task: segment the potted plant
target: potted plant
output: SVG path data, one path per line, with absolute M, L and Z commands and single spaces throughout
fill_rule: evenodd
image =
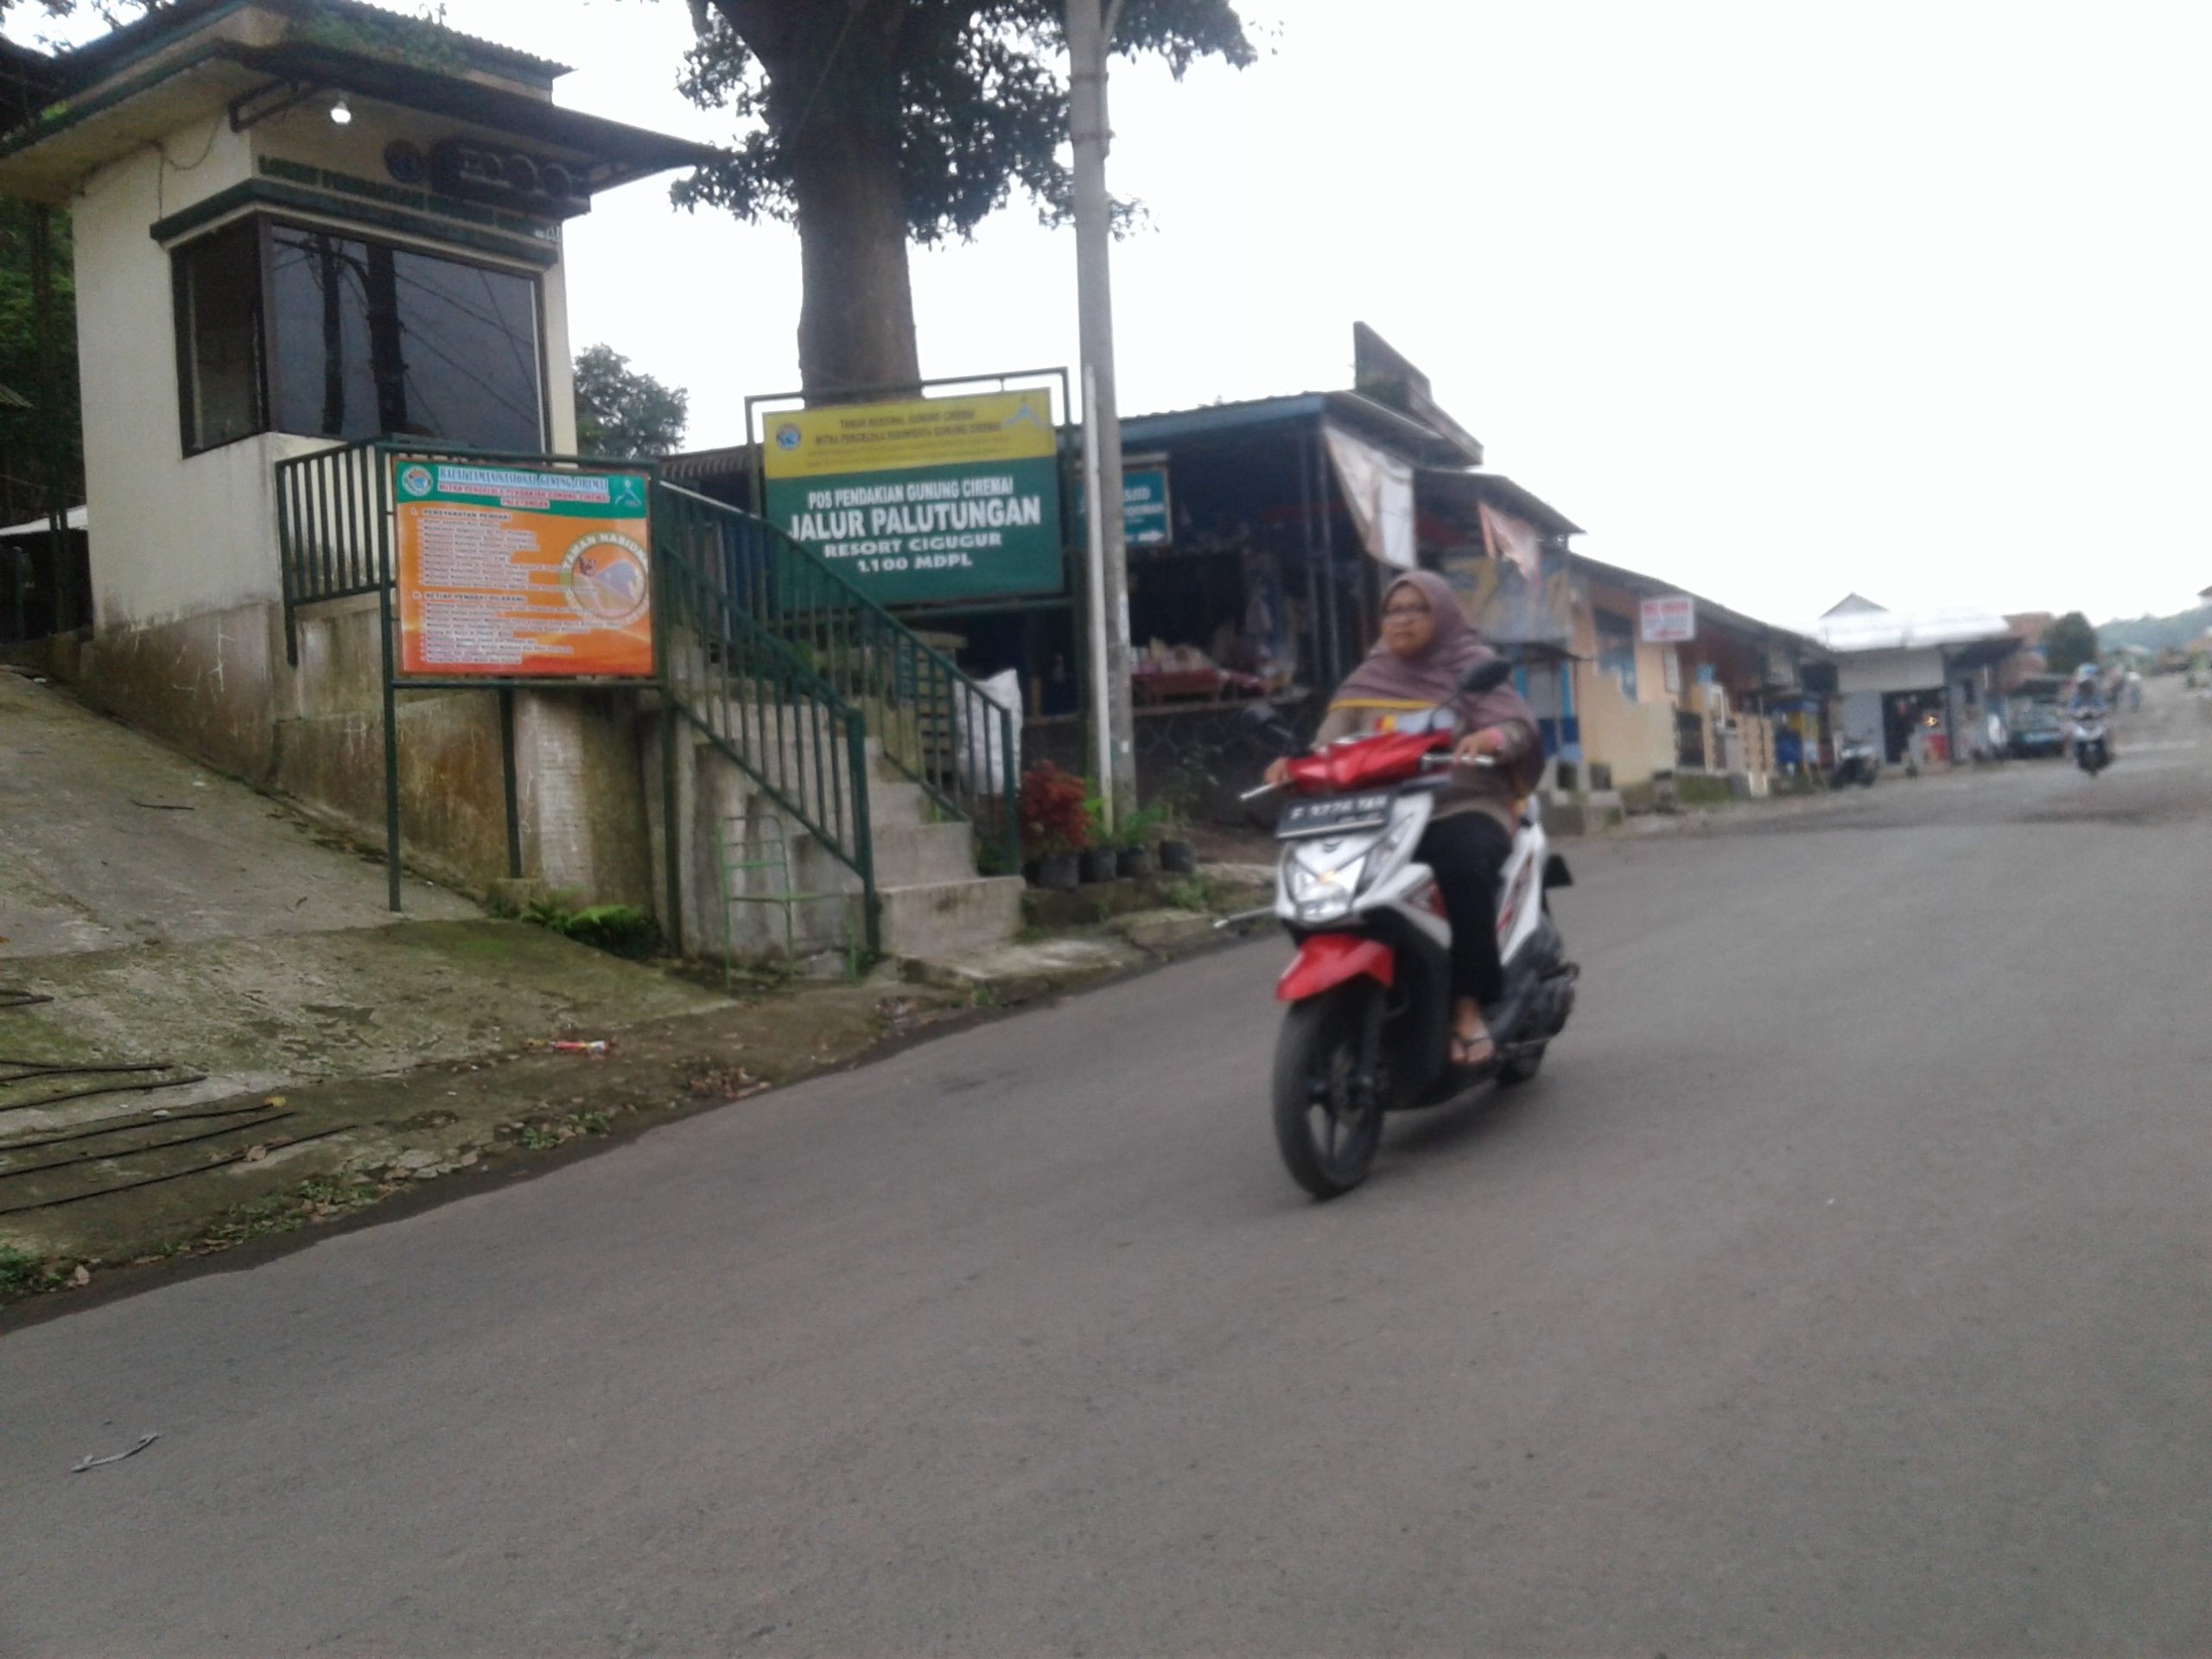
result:
M 1153 874 L 1157 866 L 1152 843 L 1164 819 L 1164 808 L 1155 805 L 1140 809 L 1128 816 L 1118 827 L 1115 836 L 1117 875 L 1124 878 L 1142 877 Z
M 1191 874 L 1197 872 L 1198 858 L 1195 846 L 1189 838 L 1188 821 L 1180 809 L 1172 804 L 1162 805 L 1157 829 L 1159 838 L 1157 854 L 1159 868 L 1164 874 Z
M 1116 879 L 1117 853 L 1105 830 L 1106 804 L 1103 798 L 1089 786 L 1087 779 L 1084 803 L 1085 843 L 1079 855 L 1079 880 L 1085 884 L 1103 883 Z
M 1039 763 L 1024 771 L 1018 801 L 1020 838 L 1027 877 L 1038 887 L 1068 892 L 1079 884 L 1079 856 L 1090 840 L 1084 782 L 1050 761 Z

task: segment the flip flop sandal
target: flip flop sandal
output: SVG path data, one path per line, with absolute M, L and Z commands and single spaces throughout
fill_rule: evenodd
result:
M 1456 1034 L 1452 1037 L 1450 1052 L 1452 1063 L 1461 1069 L 1476 1069 L 1491 1063 L 1497 1058 L 1495 1039 L 1486 1032 L 1477 1037 L 1468 1038 Z

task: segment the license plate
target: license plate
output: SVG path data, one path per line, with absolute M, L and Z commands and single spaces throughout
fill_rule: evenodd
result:
M 1277 822 L 1276 835 L 1281 839 L 1346 833 L 1380 827 L 1387 823 L 1395 796 L 1389 791 L 1370 791 L 1357 794 L 1314 799 L 1293 800 L 1285 806 Z

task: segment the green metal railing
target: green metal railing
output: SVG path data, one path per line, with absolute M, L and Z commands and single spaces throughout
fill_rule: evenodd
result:
M 276 467 L 278 534 L 288 660 L 297 666 L 296 608 L 302 605 L 380 592 L 390 582 L 391 520 L 385 445 L 369 439 L 280 462 Z
M 1010 872 L 1018 861 L 1014 714 L 810 551 L 762 519 L 655 479 L 652 486 L 657 677 L 671 718 L 663 722 L 664 773 L 672 791 L 677 721 L 702 734 L 861 880 L 868 949 L 879 945 L 875 874 L 868 808 L 869 739 L 947 815 L 970 823 L 986 861 Z M 391 590 L 393 555 L 391 459 L 478 461 L 539 466 L 606 466 L 577 458 L 504 454 L 391 440 L 367 440 L 277 463 L 277 513 L 288 660 L 297 666 L 300 607 Z M 506 733 L 514 681 L 485 679 L 470 683 L 501 689 L 511 866 L 520 868 L 512 760 Z M 386 731 L 395 730 L 394 620 L 387 600 L 382 626 Z M 397 849 L 398 782 L 394 747 L 386 744 L 387 841 Z M 397 908 L 397 850 L 391 874 Z
M 731 591 L 717 539 L 704 535 L 689 509 L 658 486 L 653 501 L 658 676 L 670 708 L 749 776 L 862 881 L 864 928 L 871 953 L 880 944 L 868 798 L 868 734 L 864 717 L 797 652 L 746 613 Z M 673 754 L 664 753 L 664 766 L 673 777 Z
M 786 671 L 801 665 L 844 707 L 859 711 L 893 767 L 918 785 L 944 813 L 970 823 L 986 861 L 1009 873 L 1019 866 L 1015 754 L 1017 716 L 817 555 L 765 520 L 664 481 L 655 486 L 656 557 L 667 569 L 686 571 L 678 582 L 694 601 L 712 600 L 692 624 L 702 642 L 721 640 L 741 666 L 762 641 L 781 647 L 771 658 Z

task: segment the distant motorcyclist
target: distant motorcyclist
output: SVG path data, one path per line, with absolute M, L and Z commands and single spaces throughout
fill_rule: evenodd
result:
M 2105 698 L 2096 667 L 2094 664 L 2084 663 L 2075 671 L 2068 708 L 2069 715 L 2087 714 L 2101 715 L 2108 712 L 2108 706 Z
M 2085 663 L 2076 669 L 2066 714 L 2075 724 L 2074 740 L 2077 759 L 2079 754 L 2080 725 L 2083 721 L 2102 721 L 2108 716 L 2109 709 L 2095 664 Z M 2107 736 L 2107 753 L 2111 753 Z

